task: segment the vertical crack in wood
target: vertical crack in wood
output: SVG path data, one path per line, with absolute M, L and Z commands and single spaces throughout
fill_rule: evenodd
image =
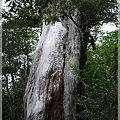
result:
M 45 120 L 61 120 L 65 119 L 63 117 L 63 111 L 64 113 L 63 106 L 63 102 L 64 86 L 64 70 L 65 66 L 66 52 L 66 43 L 65 43 L 67 35 L 63 38 L 62 46 L 59 47 L 62 47 L 60 51 L 59 49 L 60 55 L 58 59 L 57 64 L 56 62 L 52 65 L 48 71 L 46 80 L 48 80 L 49 81 L 47 86 L 47 90 L 46 92 L 48 96 L 46 101 L 45 110 L 46 108 L 45 116 Z M 62 63 L 62 65 L 59 69 L 58 65 Z

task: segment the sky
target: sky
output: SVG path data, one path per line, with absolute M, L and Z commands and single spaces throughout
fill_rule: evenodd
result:
M 117 28 L 114 23 L 107 23 L 109 24 L 104 24 L 101 28 L 104 32 L 108 32 L 106 31 L 111 32 L 117 30 Z

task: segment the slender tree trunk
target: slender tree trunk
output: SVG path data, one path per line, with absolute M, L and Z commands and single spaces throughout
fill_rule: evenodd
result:
M 13 107 L 14 105 L 13 109 L 14 108 L 12 112 L 14 112 L 12 114 L 13 120 L 17 119 L 16 118 L 17 113 L 16 112 L 16 107 L 17 109 L 16 102 L 16 92 L 15 81 L 12 71 L 11 73 L 11 77 L 13 90 L 13 104 L 14 102 Z
M 13 117 L 12 105 L 11 107 L 12 103 L 11 96 L 9 89 L 8 85 L 9 86 L 8 80 L 8 76 L 7 75 L 3 73 L 4 76 L 6 80 L 6 86 L 5 86 L 7 91 L 8 99 L 9 106 L 8 107 L 9 111 L 9 115 L 8 115 L 10 120 L 13 120 L 14 118 L 13 119 L 14 115 Z M 3 120 L 5 116 L 4 115 L 5 114 L 3 110 L 3 118 Z
M 75 110 L 76 112 L 75 98 L 77 91 L 77 81 L 76 76 L 71 73 L 71 66 L 77 62 L 79 66 L 81 54 L 81 36 L 80 32 L 78 28 L 71 19 L 67 18 L 63 24 L 60 22 L 55 23 L 55 25 L 43 25 L 43 28 L 42 35 L 35 52 L 32 65 L 30 74 L 25 93 L 24 98 L 24 119 L 27 120 L 75 120 Z M 80 23 L 78 16 L 76 11 L 73 17 L 76 23 L 79 24 L 79 21 Z M 69 61 L 66 59 L 70 58 L 70 60 Z

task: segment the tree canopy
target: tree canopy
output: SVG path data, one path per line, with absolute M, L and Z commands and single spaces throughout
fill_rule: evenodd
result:
M 65 0 L 67 1 L 61 0 L 57 0 L 59 1 L 53 0 L 40 0 L 42 1 L 34 0 L 7 0 L 5 1 L 10 3 L 9 4 L 10 10 L 9 11 L 10 13 L 5 13 L 7 14 L 2 16 L 5 18 L 7 18 L 9 17 L 10 21 L 13 21 L 14 23 L 19 25 L 20 27 L 25 26 L 34 27 L 41 23 L 43 19 L 43 18 L 47 21 L 49 22 L 53 20 L 58 20 L 59 15 L 61 11 L 65 11 L 69 16 L 72 16 L 75 9 L 78 9 L 80 18 L 81 20 L 81 25 L 86 24 L 87 24 L 91 27 L 94 27 L 92 26 L 100 24 L 105 23 L 112 22 L 116 23 L 117 21 L 117 0 L 107 0 L 109 1 L 101 0 L 90 0 L 92 1 L 86 0 Z M 23 24 L 17 24 L 22 21 Z M 9 14 L 10 14 L 11 18 L 8 15 Z

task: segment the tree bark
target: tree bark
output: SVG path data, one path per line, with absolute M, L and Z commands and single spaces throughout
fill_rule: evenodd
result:
M 71 66 L 77 62 L 79 66 L 80 60 L 80 56 L 81 56 L 80 52 L 81 48 L 81 37 L 80 32 L 78 28 L 71 19 L 67 18 L 66 20 L 65 18 L 65 24 L 60 22 L 56 22 L 55 25 L 43 25 L 43 29 L 40 41 L 39 42 L 34 55 L 31 70 L 24 97 L 24 119 L 27 120 L 74 120 L 75 118 L 76 105 L 75 104 L 75 98 L 77 91 L 77 80 L 75 75 L 71 73 Z M 76 12 L 75 13 L 73 17 L 77 24 L 80 22 Z M 70 61 L 69 61 L 65 59 L 70 58 Z

